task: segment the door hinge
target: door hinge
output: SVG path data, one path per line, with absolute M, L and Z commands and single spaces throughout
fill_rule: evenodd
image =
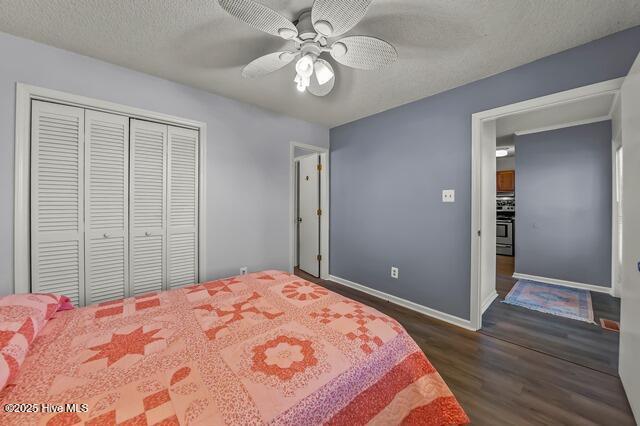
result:
M 322 164 L 318 164 L 317 166 L 317 170 L 320 171 L 322 171 Z
M 320 216 L 322 215 L 322 211 L 321 209 L 317 209 L 317 215 Z
M 317 256 L 317 260 L 320 261 L 322 260 L 322 255 L 318 254 Z

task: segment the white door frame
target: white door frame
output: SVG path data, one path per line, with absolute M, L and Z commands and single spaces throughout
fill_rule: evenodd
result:
M 206 123 L 96 99 L 17 82 L 16 89 L 15 137 L 14 200 L 14 227 L 13 232 L 14 244 L 13 259 L 14 293 L 30 293 L 30 140 L 31 100 L 47 101 L 125 116 L 129 117 L 198 130 L 200 139 L 199 154 L 199 264 L 199 278 L 202 282 L 206 277 L 206 204 L 205 200 L 206 188 L 206 153 L 207 127 Z
M 483 253 L 482 247 L 492 243 L 495 247 L 495 227 L 487 229 L 482 227 L 483 220 L 487 223 L 495 223 L 495 200 L 491 203 L 483 202 L 485 196 L 495 198 L 495 173 L 490 177 L 487 171 L 494 170 L 495 166 L 491 167 L 490 161 L 495 162 L 495 140 L 483 140 L 482 134 L 484 124 L 505 116 L 535 110 L 553 105 L 558 105 L 607 93 L 618 94 L 624 78 L 618 78 L 508 105 L 472 114 L 472 183 L 471 252 L 471 268 L 470 315 L 471 325 L 474 330 L 482 328 L 482 299 L 481 294 L 482 284 L 495 286 L 495 271 L 491 274 L 482 274 L 482 258 L 487 258 L 487 254 Z M 495 262 L 495 256 L 489 256 L 491 261 Z M 601 119 L 612 119 L 611 115 Z M 491 283 L 483 282 L 492 279 Z M 612 268 L 618 267 L 612 264 Z M 617 292 L 613 288 L 612 293 Z M 493 205 L 492 209 L 487 206 Z
M 621 228 L 622 204 L 622 177 L 620 173 L 622 170 L 622 164 L 618 162 L 618 151 L 622 149 L 621 102 L 621 97 L 619 93 L 615 98 L 611 113 L 612 119 L 612 238 L 612 278 L 611 276 L 612 287 L 611 294 L 616 297 L 620 297 L 621 293 L 622 279 L 622 266 L 621 253 L 622 247 Z M 620 196 L 620 204 L 618 201 L 618 196 Z
M 294 214 L 295 206 L 295 149 L 300 148 L 320 155 L 322 167 L 320 179 L 320 202 L 322 210 L 320 228 L 320 253 L 322 257 L 320 265 L 320 279 L 329 279 L 329 199 L 330 185 L 329 172 L 330 168 L 329 163 L 329 149 L 307 144 L 292 141 L 290 144 L 290 180 L 289 203 L 289 251 L 290 255 L 289 268 L 289 272 L 293 273 L 295 264 L 296 232 L 297 219 Z

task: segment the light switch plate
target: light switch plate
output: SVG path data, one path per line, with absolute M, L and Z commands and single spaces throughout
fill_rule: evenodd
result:
M 442 202 L 451 202 L 451 203 L 455 202 L 455 190 L 451 189 L 447 189 L 449 190 L 443 190 L 442 193 Z

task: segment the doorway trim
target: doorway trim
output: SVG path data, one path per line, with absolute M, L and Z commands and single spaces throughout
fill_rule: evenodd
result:
M 322 211 L 320 225 L 320 253 L 321 257 L 320 268 L 320 279 L 329 279 L 329 215 L 330 211 L 329 206 L 330 182 L 329 175 L 330 171 L 329 158 L 329 149 L 307 144 L 292 141 L 290 144 L 290 157 L 289 161 L 290 171 L 289 212 L 289 272 L 294 273 L 296 253 L 296 231 L 297 221 L 294 214 L 295 204 L 295 149 L 300 148 L 320 155 L 322 168 L 320 179 L 320 207 Z
M 487 256 L 482 247 L 492 243 L 495 247 L 495 227 L 486 229 L 491 218 L 495 221 L 495 172 L 492 177 L 486 173 L 496 168 L 491 166 L 490 161 L 495 162 L 495 137 L 491 140 L 484 140 L 489 138 L 483 138 L 484 126 L 499 118 L 514 114 L 532 111 L 554 105 L 560 105 L 578 100 L 609 93 L 618 94 L 625 78 L 617 78 L 508 105 L 472 114 L 472 178 L 471 185 L 472 193 L 471 238 L 470 315 L 471 325 L 474 330 L 479 330 L 482 326 L 482 302 L 481 291 L 484 280 L 494 279 L 491 285 L 495 286 L 495 268 L 492 274 L 482 275 L 482 259 Z M 612 294 L 616 293 L 614 286 L 617 283 L 612 282 Z M 484 230 L 482 224 L 483 220 L 488 223 Z M 488 202 L 487 197 L 493 197 L 493 203 Z M 611 268 L 618 268 L 613 263 Z M 612 119 L 608 117 L 602 119 Z

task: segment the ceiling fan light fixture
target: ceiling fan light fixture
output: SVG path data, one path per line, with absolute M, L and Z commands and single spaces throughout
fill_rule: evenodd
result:
M 313 73 L 314 69 L 314 57 L 308 54 L 301 57 L 297 62 L 295 67 L 298 75 L 305 78 L 310 78 Z
M 334 77 L 334 73 L 333 71 L 327 62 L 321 59 L 317 59 L 314 65 L 315 75 L 317 80 L 320 85 L 323 85 L 330 81 Z
M 299 92 L 305 92 L 306 88 L 310 85 L 310 78 L 307 78 L 300 75 L 301 74 L 296 74 L 296 78 L 295 76 L 294 81 L 296 83 L 296 87 Z

